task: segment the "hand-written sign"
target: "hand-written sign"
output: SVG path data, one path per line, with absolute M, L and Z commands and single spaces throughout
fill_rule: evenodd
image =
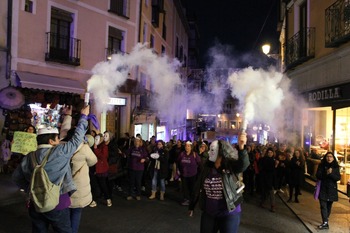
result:
M 18 131 L 15 131 L 14 133 L 13 142 L 11 146 L 11 151 L 17 153 L 22 153 L 20 154 L 26 155 L 30 152 L 38 150 L 37 149 L 37 145 L 36 134 Z

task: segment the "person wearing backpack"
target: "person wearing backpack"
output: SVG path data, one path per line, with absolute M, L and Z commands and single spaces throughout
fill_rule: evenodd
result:
M 85 134 L 87 130 L 88 124 L 89 106 L 85 106 L 81 111 L 81 115 L 74 134 L 70 140 L 62 144 L 60 142 L 58 129 L 49 127 L 39 129 L 37 137 L 38 147 L 36 151 L 32 155 L 28 154 L 14 172 L 12 178 L 16 184 L 30 194 L 30 200 L 28 204 L 28 209 L 32 224 L 32 232 L 41 233 L 47 232 L 50 224 L 56 233 L 71 233 L 72 231 L 69 211 L 69 207 L 71 203 L 70 196 L 76 189 L 72 176 L 70 162 L 71 158 L 81 143 L 83 143 Z M 36 184 L 31 185 L 32 176 L 34 169 L 32 160 L 35 160 L 39 164 L 47 160 L 43 170 L 45 170 L 49 179 L 54 185 L 59 186 L 59 200 L 57 205 L 51 210 L 47 211 L 39 208 L 39 205 L 46 207 L 46 203 L 35 203 L 34 200 L 40 200 L 40 196 L 31 187 Z M 44 194 L 51 192 L 44 189 Z
M 246 142 L 246 133 L 239 135 L 238 148 L 233 148 L 229 142 L 218 140 L 213 141 L 210 145 L 209 157 L 204 166 L 195 185 L 194 194 L 191 198 L 189 209 L 189 216 L 193 216 L 196 203 L 199 201 L 202 212 L 201 216 L 200 233 L 212 233 L 220 231 L 220 233 L 237 233 L 239 227 L 241 211 L 241 205 L 243 198 L 242 194 L 244 185 L 239 178 L 241 174 L 249 165 L 249 156 L 244 146 Z

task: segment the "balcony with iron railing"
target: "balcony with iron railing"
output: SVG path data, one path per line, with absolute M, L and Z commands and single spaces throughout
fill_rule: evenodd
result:
M 325 11 L 325 47 L 336 47 L 350 40 L 350 2 L 347 0 L 338 0 L 328 8 Z
M 302 30 L 301 30 L 289 39 L 288 39 L 286 44 L 284 45 L 285 49 L 285 61 L 286 69 L 291 69 L 297 66 L 298 65 L 303 63 L 315 57 L 315 28 L 307 28 Z
M 47 45 L 47 50 L 45 54 L 45 60 L 47 61 L 51 61 L 66 64 L 77 66 L 81 65 L 80 64 L 81 44 L 81 40 L 79 39 L 74 38 L 65 36 L 61 36 L 57 34 L 49 32 L 46 33 Z

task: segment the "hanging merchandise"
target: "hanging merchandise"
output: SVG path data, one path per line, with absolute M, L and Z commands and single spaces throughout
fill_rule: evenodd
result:
M 20 108 L 25 102 L 24 96 L 20 91 L 13 87 L 7 87 L 0 90 L 0 107 L 4 109 L 12 110 Z

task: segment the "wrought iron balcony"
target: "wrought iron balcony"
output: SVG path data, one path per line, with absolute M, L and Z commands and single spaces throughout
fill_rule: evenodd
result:
M 65 36 L 61 36 L 57 34 L 49 32 L 46 33 L 47 45 L 47 51 L 45 55 L 45 60 L 48 61 L 52 61 L 71 65 L 78 66 L 80 65 L 81 41 L 82 40 L 74 38 Z
M 350 40 L 350 5 L 349 1 L 345 0 L 338 0 L 328 8 L 325 11 L 325 47 L 336 47 L 343 43 L 344 43 Z
M 286 68 L 289 69 L 293 68 L 302 63 L 303 63 L 312 58 L 314 58 L 315 54 L 315 28 L 307 28 L 302 30 L 301 30 L 289 39 L 288 39 L 286 44 L 285 45 L 284 44 L 286 53 L 285 56 L 285 60 Z

